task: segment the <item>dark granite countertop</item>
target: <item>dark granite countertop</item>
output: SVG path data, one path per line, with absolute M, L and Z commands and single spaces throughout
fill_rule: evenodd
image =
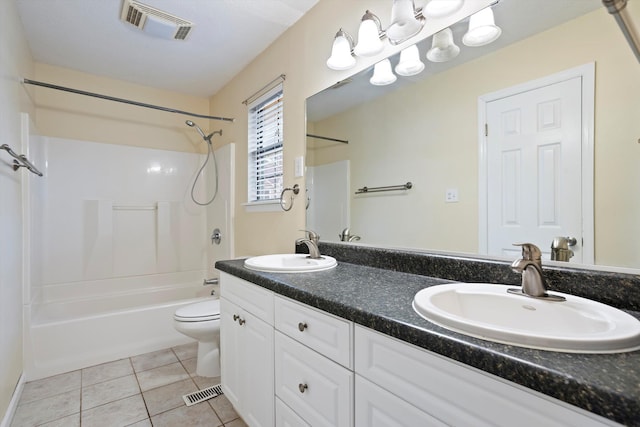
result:
M 350 263 L 341 261 L 335 269 L 312 273 L 294 274 L 257 272 L 244 268 L 243 260 L 217 261 L 216 268 L 285 296 L 476 368 L 626 425 L 640 427 L 640 351 L 614 354 L 573 354 L 530 349 L 491 342 L 471 337 L 444 329 L 420 317 L 411 307 L 414 294 L 425 287 L 449 282 L 449 280 Z M 640 313 L 630 312 L 637 317 Z

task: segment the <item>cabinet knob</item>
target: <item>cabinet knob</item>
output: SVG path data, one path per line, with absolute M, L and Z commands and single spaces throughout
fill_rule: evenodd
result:
M 300 393 L 304 393 L 305 391 L 308 387 L 308 386 L 309 385 L 305 384 L 300 383 L 298 386 Z
M 308 327 L 306 323 L 301 322 L 298 324 L 298 328 L 300 332 L 302 332 Z
M 240 317 L 239 315 L 235 314 L 233 316 L 233 320 L 236 321 L 238 321 L 239 324 L 242 325 L 245 323 L 245 320 Z

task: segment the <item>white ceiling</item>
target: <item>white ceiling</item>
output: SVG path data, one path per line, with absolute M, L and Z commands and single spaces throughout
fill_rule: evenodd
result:
M 32 54 L 35 61 L 140 84 L 203 97 L 213 95 L 255 58 L 319 0 L 140 0 L 145 4 L 194 23 L 194 29 L 185 41 L 168 40 L 151 37 L 133 26 L 120 20 L 121 0 L 16 0 Z

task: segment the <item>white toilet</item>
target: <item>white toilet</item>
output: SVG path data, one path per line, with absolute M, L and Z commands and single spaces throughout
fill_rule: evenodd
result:
M 205 301 L 192 304 L 177 309 L 174 315 L 174 326 L 176 330 L 198 341 L 198 348 L 196 374 L 203 377 L 216 377 L 220 376 L 220 354 L 219 349 L 220 327 L 220 310 L 219 299 L 212 299 Z

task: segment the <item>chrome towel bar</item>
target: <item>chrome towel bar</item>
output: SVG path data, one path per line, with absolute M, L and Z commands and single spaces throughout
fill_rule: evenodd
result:
M 413 186 L 411 182 L 407 182 L 406 184 L 389 186 L 379 187 L 365 187 L 360 188 L 354 193 L 356 194 L 371 193 L 375 192 L 396 191 L 409 190 Z
M 25 167 L 31 172 L 39 176 L 44 176 L 28 159 L 25 155 L 19 155 L 12 150 L 8 144 L 0 145 L 0 149 L 6 150 L 8 154 L 12 156 L 15 160 L 13 162 L 13 166 L 14 171 L 18 170 L 21 167 Z

